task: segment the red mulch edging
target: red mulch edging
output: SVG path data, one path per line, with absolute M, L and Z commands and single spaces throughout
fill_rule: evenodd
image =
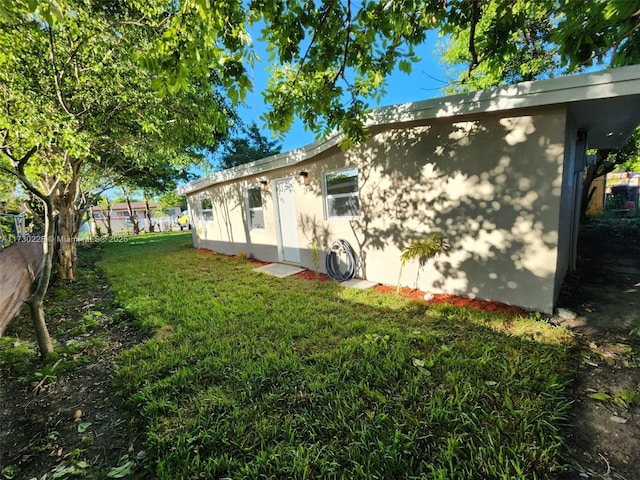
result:
M 263 261 L 256 259 L 252 258 L 248 258 L 247 261 L 251 263 L 262 265 L 268 265 L 273 262 L 270 262 Z
M 308 280 L 331 281 L 331 278 L 327 275 L 323 273 L 317 273 L 313 271 L 309 270 L 305 270 L 294 275 L 296 278 Z
M 519 307 L 504 304 L 499 302 L 467 298 L 448 294 L 433 294 L 434 298 L 428 301 L 424 300 L 425 292 L 419 290 L 406 287 L 402 287 L 399 293 L 402 297 L 431 304 L 448 304 L 453 306 L 469 308 L 488 312 L 505 313 L 513 316 L 526 315 L 526 311 Z M 381 285 L 377 285 L 375 288 L 378 292 L 386 294 L 396 294 L 396 287 Z

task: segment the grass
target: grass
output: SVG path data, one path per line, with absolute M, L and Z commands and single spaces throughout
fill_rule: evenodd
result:
M 448 306 L 430 307 L 389 295 L 345 289 L 331 282 L 273 278 L 253 272 L 254 263 L 191 249 L 185 234 L 136 237 L 127 244 L 102 244 L 99 265 L 112 286 L 121 307 L 157 336 L 120 356 L 115 384 L 145 424 L 147 443 L 146 475 L 162 479 L 213 478 L 427 478 L 431 479 L 514 478 L 555 478 L 563 468 L 564 444 L 562 434 L 570 404 L 567 388 L 572 379 L 573 343 L 569 334 L 535 318 L 511 318 Z

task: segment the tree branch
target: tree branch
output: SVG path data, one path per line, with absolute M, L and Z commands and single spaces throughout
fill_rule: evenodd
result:
M 74 116 L 69 109 L 66 103 L 62 90 L 60 83 L 60 79 L 58 70 L 56 64 L 56 58 L 54 44 L 53 32 L 51 28 L 52 27 L 48 27 L 48 33 L 50 53 L 50 59 L 53 72 L 54 83 L 55 83 L 56 96 L 63 110 L 70 116 Z
M 293 87 L 296 84 L 302 69 L 310 52 L 325 21 L 332 7 L 336 0 L 332 0 L 326 4 L 325 11 L 324 11 L 316 29 L 315 30 L 310 42 L 299 64 L 299 66 L 293 81 Z
M 347 0 L 346 21 L 346 33 L 344 47 L 343 57 L 342 62 L 339 69 L 333 79 L 330 85 L 334 85 L 340 77 L 344 77 L 346 66 L 348 59 L 348 55 L 350 44 L 350 40 L 352 24 L 351 0 Z
M 478 0 L 473 0 L 471 8 L 470 37 L 469 35 L 469 52 L 471 55 L 471 62 L 469 66 L 468 74 L 470 76 L 472 72 L 479 64 L 478 55 L 476 49 L 475 42 L 475 38 L 476 28 L 479 21 L 480 14 L 480 10 Z

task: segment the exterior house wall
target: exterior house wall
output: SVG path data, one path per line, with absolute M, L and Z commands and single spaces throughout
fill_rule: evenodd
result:
M 333 240 L 342 239 L 349 241 L 363 261 L 358 276 L 386 284 L 395 284 L 400 270 L 400 253 L 411 243 L 435 232 L 446 237 L 451 245 L 449 252 L 434 259 L 419 273 L 416 262 L 410 262 L 402 271 L 400 283 L 428 291 L 449 293 L 496 300 L 550 312 L 555 296 L 561 197 L 565 156 L 566 107 L 558 106 L 504 114 L 498 113 L 430 121 L 392 129 L 377 127 L 368 141 L 356 149 L 343 152 L 334 147 L 303 163 L 215 185 L 190 193 L 188 199 L 194 225 L 194 245 L 228 254 L 246 253 L 265 261 L 281 261 L 275 181 L 282 178 L 293 178 L 298 237 L 302 266 L 313 268 L 312 238 L 316 238 L 321 250 L 320 267 L 324 272 L 324 253 Z M 358 167 L 360 213 L 357 220 L 327 220 L 324 201 L 324 172 L 351 166 Z M 261 179 L 268 182 L 269 190 L 261 190 L 265 229 L 250 231 L 247 221 L 246 187 L 261 187 Z M 212 200 L 213 220 L 202 220 L 202 199 L 207 196 Z M 308 172 L 310 182 L 307 187 L 297 180 L 300 171 Z
M 588 138 L 586 132 L 581 132 L 576 126 L 576 121 L 568 114 L 566 124 L 566 133 L 564 159 L 564 166 L 562 174 L 562 193 L 559 214 L 559 232 L 558 259 L 556 270 L 554 303 L 556 299 L 567 271 L 575 269 L 577 257 L 577 242 L 580 220 L 581 199 L 584 171 L 586 164 L 586 154 Z

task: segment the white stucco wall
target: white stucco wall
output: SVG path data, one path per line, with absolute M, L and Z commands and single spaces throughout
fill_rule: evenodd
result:
M 189 195 L 196 246 L 233 254 L 243 251 L 263 260 L 279 261 L 277 227 L 272 188 L 263 192 L 265 230 L 250 232 L 246 219 L 245 188 L 287 177 L 295 177 L 295 197 L 302 265 L 313 269 L 310 245 L 314 236 L 324 250 L 334 239 L 343 238 L 349 241 L 363 260 L 362 278 L 393 285 L 398 279 L 401 251 L 412 242 L 434 232 L 447 238 L 451 246 L 449 253 L 434 260 L 418 276 L 416 261 L 403 269 L 400 283 L 425 290 L 491 299 L 549 312 L 553 305 L 555 289 L 566 122 L 566 111 L 563 106 L 528 111 L 526 115 L 496 113 L 464 117 L 455 122 L 446 119 L 430 120 L 429 124 L 378 131 L 363 145 L 346 153 L 333 148 L 304 163 L 258 175 L 215 185 Z M 347 166 L 358 166 L 361 210 L 358 220 L 326 220 L 323 202 L 322 172 Z M 198 215 L 202 195 L 211 195 L 214 206 L 214 221 L 204 223 Z M 297 181 L 300 170 L 309 171 L 310 185 L 305 187 Z

